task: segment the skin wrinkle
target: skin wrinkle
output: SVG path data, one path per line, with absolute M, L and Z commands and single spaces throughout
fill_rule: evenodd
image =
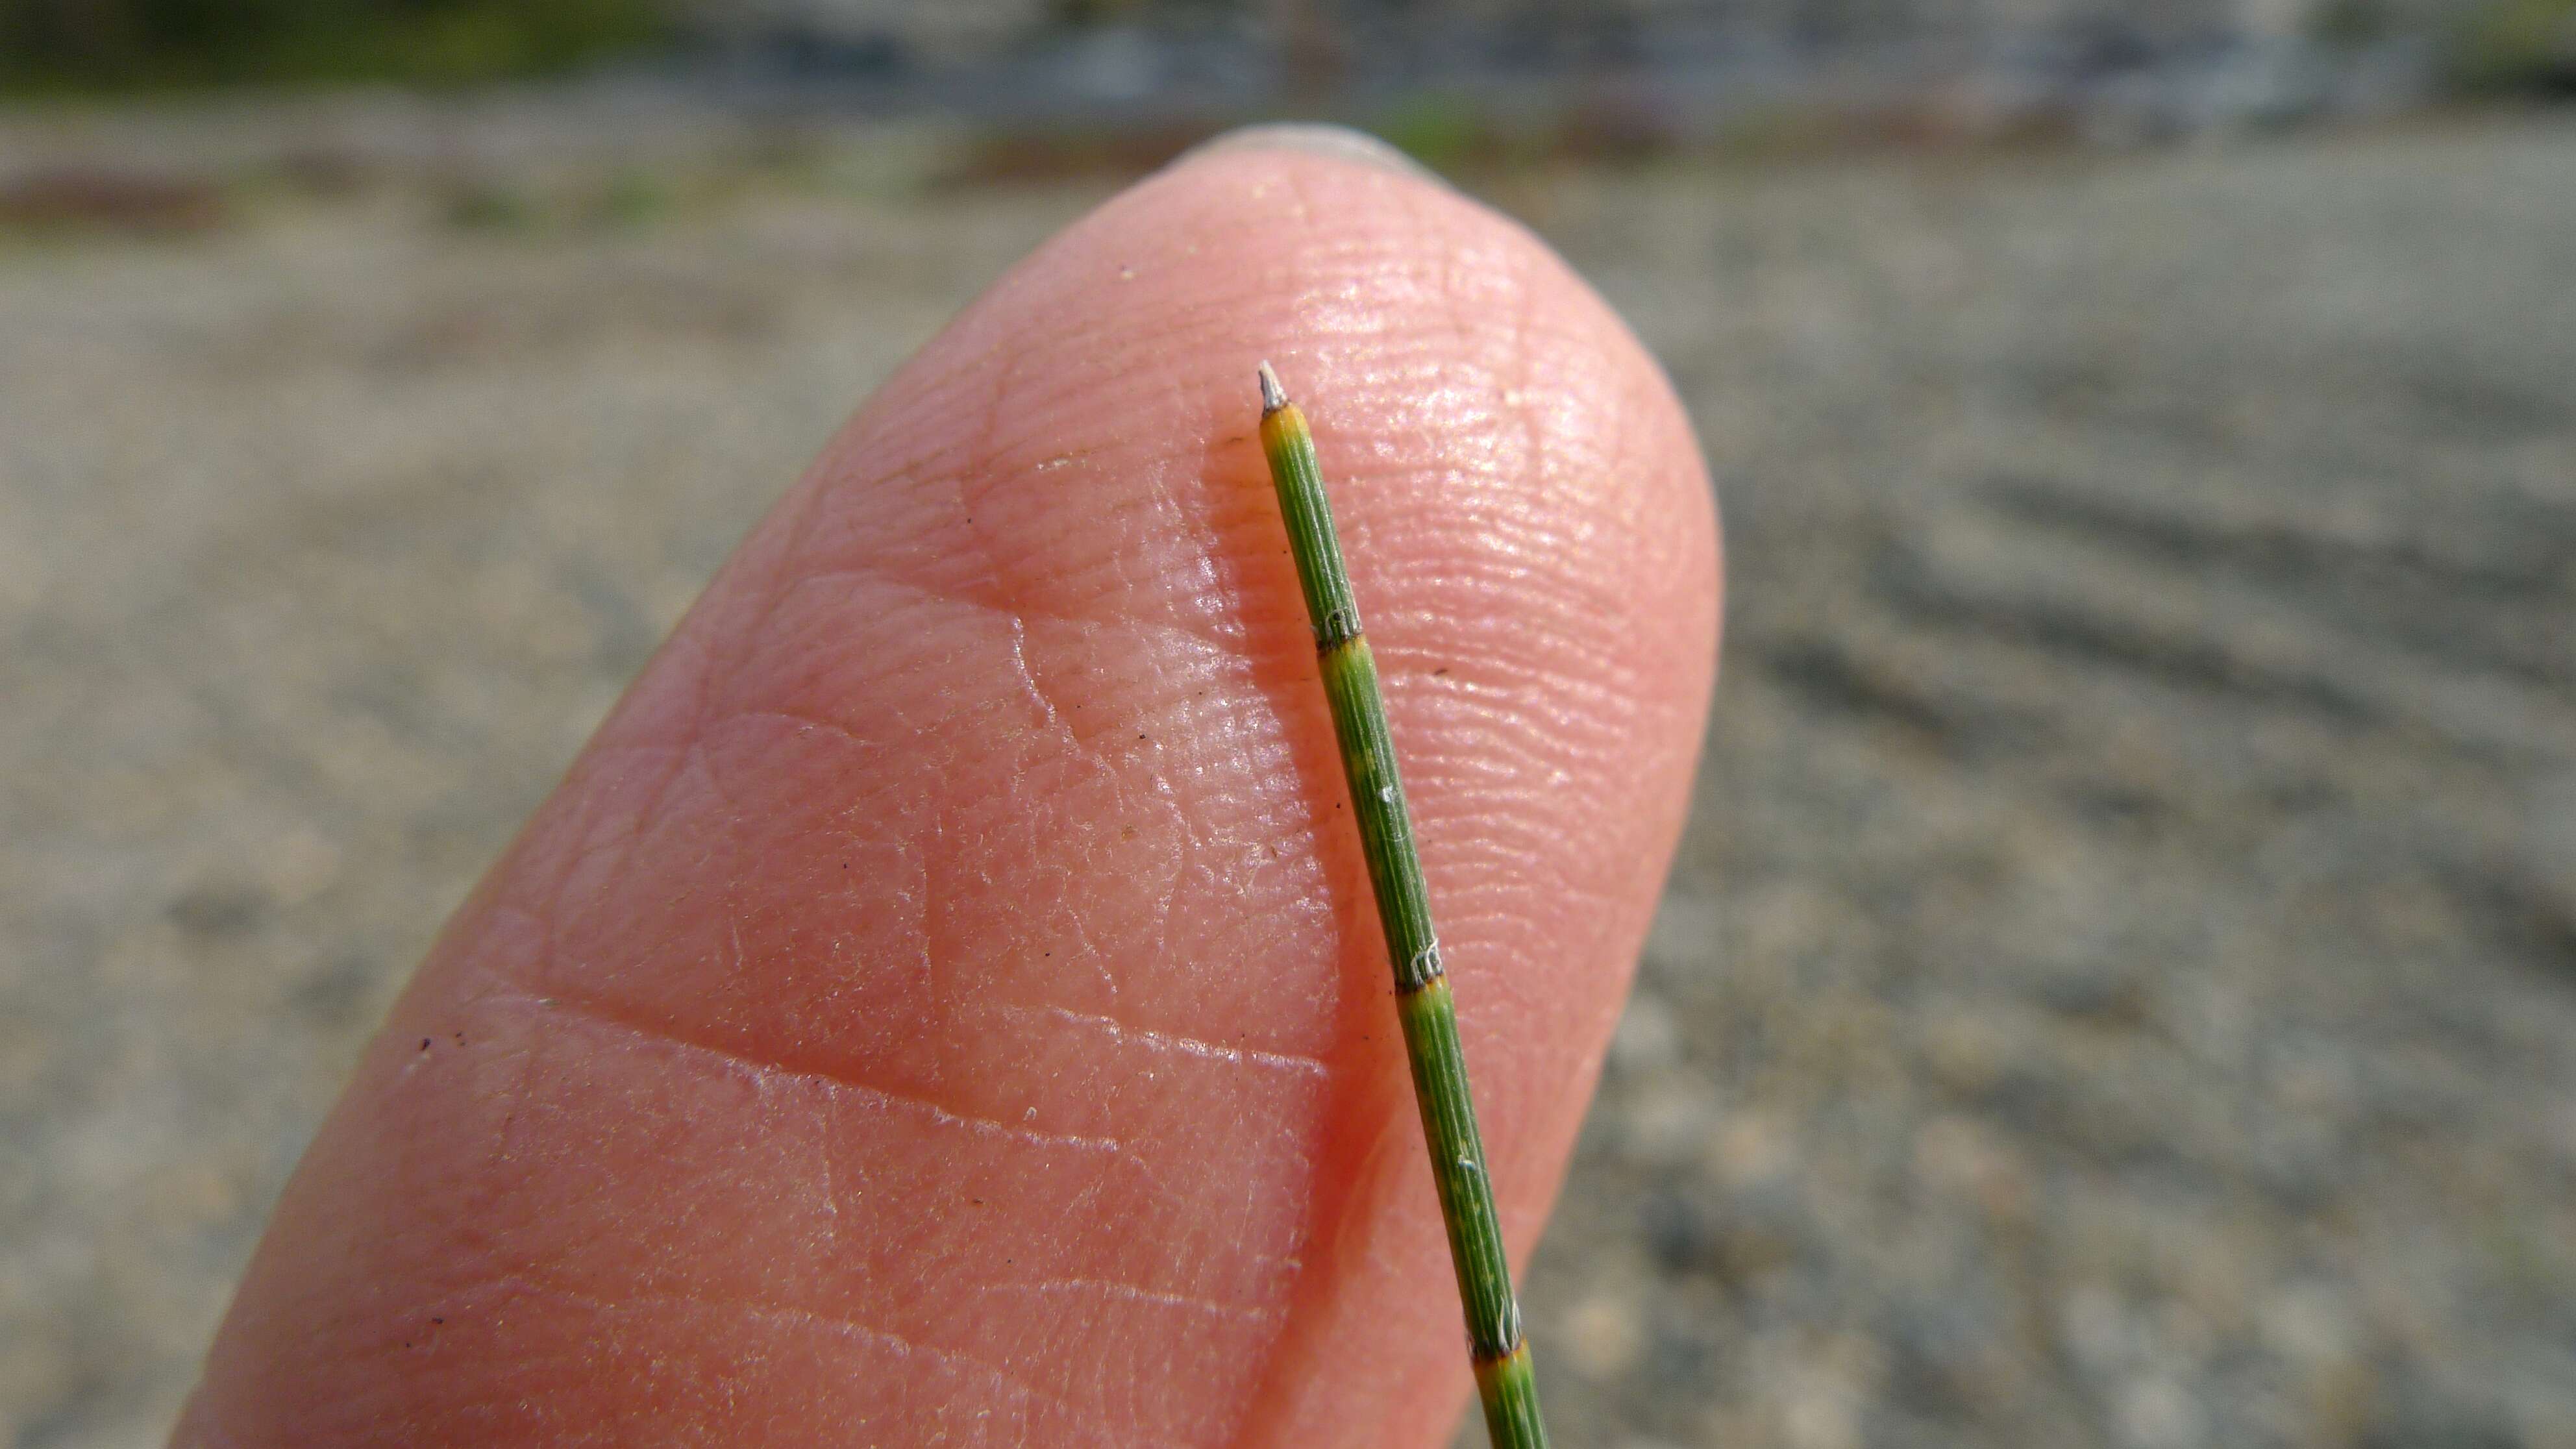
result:
M 1477 711 L 1509 733 L 1527 738 L 1522 748 L 1551 751 L 1566 758 L 1598 758 L 1599 751 L 1570 730 L 1571 738 L 1539 738 L 1551 732 L 1526 729 L 1532 718 L 1564 723 L 1612 724 L 1634 719 L 1641 707 L 1636 699 L 1643 676 L 1627 661 L 1605 650 L 1583 650 L 1575 661 L 1519 640 L 1478 650 L 1400 656 L 1385 672 L 1401 675 L 1420 698 L 1427 715 L 1436 707 L 1458 712 Z M 1568 639 L 1566 652 L 1577 652 L 1576 642 Z
M 1420 751 L 1420 768 L 1407 773 L 1448 782 L 1483 780 L 1502 790 L 1514 787 L 1535 767 L 1549 776 L 1602 764 L 1601 752 L 1570 741 L 1531 738 L 1515 726 L 1535 717 L 1568 729 L 1633 724 L 1635 710 L 1609 707 L 1586 708 L 1583 701 L 1560 703 L 1538 695 L 1544 683 L 1524 680 L 1487 685 L 1468 682 L 1444 689 L 1425 688 L 1424 715 L 1440 728 L 1439 744 Z M 1450 686 L 1456 675 L 1435 682 Z
M 894 1351 L 899 1358 L 925 1357 L 938 1365 L 958 1365 L 996 1384 L 1018 1400 L 1052 1406 L 1082 1424 L 1090 1418 L 1079 1405 L 1018 1378 L 967 1353 L 919 1342 L 902 1334 L 854 1319 L 798 1306 L 733 1300 L 686 1292 L 650 1291 L 611 1296 L 589 1293 L 558 1281 L 532 1267 L 508 1268 L 458 1289 L 458 1297 L 481 1292 L 518 1290 L 583 1306 L 609 1317 L 634 1309 L 682 1308 L 853 1337 Z M 1156 1438 L 1135 1440 L 1094 1422 L 1085 1424 L 1094 1440 L 1114 1444 L 1141 1442 L 1178 1448 L 1172 1441 Z
M 758 607 L 745 617 L 710 620 L 710 633 L 719 628 L 731 638 L 767 637 L 777 612 L 800 591 L 849 571 L 847 560 L 855 551 L 864 557 L 860 566 L 888 578 L 904 578 L 895 565 L 918 560 L 927 544 L 953 530 L 963 513 L 941 508 L 940 498 L 957 493 L 951 470 L 929 459 L 884 465 L 871 464 L 861 480 L 837 478 L 829 467 L 844 439 L 865 437 L 864 420 L 877 410 L 875 403 L 847 428 L 790 493 L 801 520 L 782 549 L 789 561 L 759 594 Z M 849 510 L 832 510 L 825 505 L 862 480 L 880 504 L 870 515 L 843 517 Z M 878 535 L 887 521 L 911 522 L 925 534 L 924 547 L 888 550 Z
M 833 720 L 787 707 L 756 707 L 729 712 L 723 719 L 724 723 L 771 720 L 792 725 L 803 731 L 815 732 L 839 739 L 874 756 L 882 754 L 881 746 Z
M 480 1176 L 483 1181 L 496 1180 L 501 1164 L 513 1160 L 520 1115 L 517 1104 L 528 1099 L 527 1087 L 544 1062 L 556 1039 L 538 1033 L 515 1052 L 515 1069 L 501 1099 L 514 1104 L 505 1110 L 502 1119 L 492 1134 L 489 1149 L 484 1157 Z M 479 1007 L 490 996 L 476 998 L 474 1004 Z
M 1123 1024 L 1111 1015 L 1079 1012 L 1055 1005 L 1031 1009 L 1004 1004 L 1001 1008 L 1007 1014 L 1043 1014 L 1071 1022 L 1097 1026 L 1106 1030 L 1114 1041 L 1134 1040 L 1153 1048 L 1175 1051 L 1198 1057 L 1281 1069 L 1323 1077 L 1331 1071 L 1321 1059 L 1297 1054 L 1253 1048 L 1229 1047 L 1213 1042 Z
M 609 791 L 581 791 L 578 809 L 561 830 L 548 830 L 542 823 L 515 850 L 529 864 L 553 848 L 560 856 L 545 873 L 540 902 L 527 909 L 548 920 L 561 918 L 561 900 L 571 881 L 597 854 L 611 850 L 631 853 L 650 818 L 643 808 L 620 809 Z M 614 776 L 621 758 L 658 756 L 649 795 L 657 795 L 678 772 L 687 743 L 641 740 L 605 743 L 595 772 Z M 518 889 L 522 872 L 512 871 L 503 878 L 511 888 Z M 567 849 L 554 847 L 555 834 L 576 842 Z
M 1133 1158 L 1124 1144 L 1115 1137 L 1050 1132 L 958 1112 L 927 1099 L 880 1087 L 824 1066 L 797 1064 L 689 1035 L 673 1024 L 630 1017 L 600 1000 L 570 994 L 551 997 L 554 1008 L 574 1012 L 590 1022 L 651 1041 L 705 1055 L 746 1074 L 756 1083 L 766 1076 L 776 1075 L 814 1083 L 828 1092 L 846 1092 L 887 1107 L 928 1113 L 935 1123 L 981 1134 L 998 1135 L 1040 1146 L 1069 1148 Z M 501 1004 L 542 1005 L 538 998 L 523 997 Z
M 613 876 L 623 874 L 655 818 L 663 797 L 686 767 L 687 757 L 696 742 L 680 731 L 673 731 L 675 738 L 667 743 L 649 738 L 631 742 L 621 748 L 638 753 L 668 751 L 672 757 L 666 769 L 660 771 L 612 844 L 622 852 L 609 873 Z M 550 919 L 561 919 L 562 895 L 591 853 L 588 849 L 579 850 L 550 880 L 546 904 L 540 911 Z M 621 706 L 603 726 L 602 735 L 611 738 L 611 749 L 621 749 L 612 739 L 625 708 Z M 585 779 L 611 774 L 605 761 L 600 771 L 586 774 Z M 691 673 L 703 680 L 703 669 Z M 578 797 L 587 805 L 587 793 Z
M 675 733 L 683 745 L 684 753 L 675 766 L 671 777 L 666 778 L 638 811 L 638 821 L 648 823 L 654 818 L 661 796 L 686 768 L 690 751 L 697 747 L 701 737 L 697 727 L 706 719 L 708 700 L 715 672 L 722 664 L 721 658 L 708 651 L 698 650 L 692 633 L 685 625 L 674 634 L 675 644 L 697 653 L 697 665 L 681 676 L 689 686 L 689 706 L 685 716 L 676 721 Z
M 496 978 L 502 983 L 501 990 L 559 992 L 567 990 L 553 964 L 558 958 L 556 941 L 562 915 L 559 903 L 555 913 L 545 921 L 545 943 L 537 958 L 527 963 L 516 977 L 506 972 Z M 892 844 L 899 862 L 916 863 L 918 854 L 900 842 L 851 840 L 843 844 L 842 854 L 865 858 Z M 904 934 L 916 939 L 927 931 L 925 892 L 904 890 L 895 899 L 911 907 L 911 930 Z M 749 719 L 779 719 L 805 729 L 818 729 L 825 733 L 846 734 L 835 726 L 804 720 L 801 716 L 773 711 L 750 711 L 736 718 Z M 910 963 L 922 975 L 930 969 L 926 946 L 915 952 Z M 467 1008 L 496 993 L 488 991 L 467 995 L 461 1005 Z M 738 957 L 742 954 L 738 916 L 734 924 L 735 951 Z M 846 936 L 834 938 L 836 946 L 846 944 Z M 614 977 L 594 984 L 614 985 Z M 478 967 L 477 975 L 487 974 Z
M 838 1257 L 842 1238 L 840 1188 L 837 1169 L 833 1166 L 832 1155 L 825 1143 L 813 1155 L 821 1181 L 819 1199 L 826 1217 L 824 1235 L 827 1241 L 826 1258 Z M 769 1083 L 765 1079 L 760 1085 L 765 1095 L 769 1089 Z
M 1045 691 L 1028 659 L 1026 619 L 1014 612 L 1009 618 L 1011 630 L 1011 655 L 1013 663 L 1034 702 L 1040 707 L 1050 728 L 1071 738 L 1071 733 L 1064 723 L 1063 717 Z
M 1091 966 L 1099 978 L 1108 1003 L 1114 1007 L 1120 996 L 1119 974 L 1111 967 L 1109 953 L 1103 951 L 1077 916 L 1071 929 L 1072 949 L 1065 953 L 1065 959 L 1082 962 Z M 1066 899 L 1073 899 L 1079 878 L 1071 864 L 1053 861 L 1039 868 L 1060 879 L 1059 895 Z
M 1234 632 L 1201 631 L 1170 620 L 1142 618 L 1096 618 L 1041 609 L 1024 604 L 1008 605 L 959 593 L 950 586 L 907 578 L 865 565 L 818 571 L 800 580 L 797 588 L 827 590 L 856 582 L 868 582 L 915 591 L 922 600 L 984 610 L 999 618 L 1023 623 L 1051 623 L 1149 638 L 1169 638 L 1201 646 L 1213 657 L 1243 656 L 1247 641 Z M 1257 655 L 1242 661 L 1257 668 L 1270 661 Z M 1289 617 L 1286 611 L 1277 611 L 1281 619 Z
M 1003 602 L 1019 611 L 1087 621 L 1127 631 L 1174 631 L 1230 653 L 1242 648 L 1247 609 L 1258 612 L 1257 602 L 1222 588 L 1213 561 L 1248 542 L 1247 520 L 1240 506 L 1221 515 L 1215 506 L 1184 507 L 1168 483 L 1169 469 L 1156 466 L 1128 471 L 1155 492 L 1160 508 L 1131 504 L 1094 513 L 1092 521 L 1112 524 L 1127 547 L 1105 550 L 1097 560 L 992 555 Z M 1039 595 L 1070 596 L 1075 602 L 1107 607 L 1103 615 L 1075 614 L 1039 603 Z M 1138 598 L 1160 604 L 1157 615 L 1142 614 L 1125 605 Z M 1013 497 L 1012 507 L 1023 509 L 1057 491 L 1052 487 L 1031 498 Z M 1105 571 L 1109 586 L 1097 586 L 1088 575 Z
M 1279 1310 L 1230 1304 L 1192 1295 L 1150 1289 L 1119 1281 L 1087 1278 L 1052 1278 L 1033 1282 L 984 1285 L 973 1291 L 980 1295 L 1009 1294 L 1044 1294 L 1062 1291 L 1099 1292 L 1103 1295 L 1152 1305 L 1173 1307 L 1258 1324 L 1273 1324 L 1282 1315 Z
M 668 783 L 658 786 L 649 799 L 655 811 L 668 800 L 679 776 L 697 772 L 729 821 L 740 821 L 752 813 L 727 793 L 713 756 L 708 750 L 708 741 L 735 723 L 780 715 L 774 711 L 748 711 L 706 720 L 684 748 L 682 761 Z M 612 868 L 602 879 L 602 890 L 617 880 L 635 848 L 652 835 L 658 822 L 653 816 L 639 813 L 619 868 Z M 548 911 L 550 938 L 567 914 L 563 895 L 581 868 L 579 860 L 556 881 L 556 897 Z M 727 908 L 737 977 L 748 958 L 742 946 L 738 904 L 729 901 Z M 544 983 L 556 974 L 552 965 L 562 958 L 550 945 L 545 966 L 531 972 L 530 981 Z M 787 717 L 801 731 L 835 732 L 829 727 Z M 604 987 L 614 994 L 615 976 L 594 982 L 593 990 Z
M 1095 745 L 1070 730 L 1042 685 L 1027 652 L 1028 612 L 1024 599 L 1011 597 L 1005 572 L 988 527 L 979 527 L 975 521 L 978 505 L 969 481 L 981 471 L 956 478 L 955 486 L 966 532 L 983 564 L 983 577 L 1000 597 L 989 605 L 1006 620 L 1011 636 L 1011 658 L 1023 686 L 1059 736 L 1086 756 L 1098 768 L 1110 767 Z M 966 440 L 969 448 L 980 451 L 982 468 L 991 469 L 1000 446 L 995 435 L 1003 411 L 1002 404 L 1013 389 L 1019 355 L 1006 356 L 994 388 L 994 396 L 980 427 Z M 1101 968 L 1111 1001 L 1118 997 L 1118 978 L 1104 961 Z

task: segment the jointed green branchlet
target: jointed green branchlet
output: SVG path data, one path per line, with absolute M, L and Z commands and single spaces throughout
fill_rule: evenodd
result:
M 1464 1310 L 1471 1357 L 1491 1442 L 1498 1449 L 1532 1449 L 1547 1444 L 1461 1051 L 1452 993 L 1443 970 L 1371 650 L 1365 638 L 1305 419 L 1265 363 L 1259 371 L 1264 408 L 1261 435 L 1318 646 L 1321 671 L 1397 989 L 1399 1016 Z

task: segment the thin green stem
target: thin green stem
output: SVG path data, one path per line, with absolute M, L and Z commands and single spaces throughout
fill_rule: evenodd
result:
M 1542 1449 L 1547 1442 L 1470 1092 L 1451 990 L 1443 969 L 1374 663 L 1360 620 L 1306 420 L 1266 363 L 1259 369 L 1264 408 L 1260 431 L 1316 639 L 1322 675 L 1393 973 L 1399 1016 L 1461 1298 L 1477 1386 L 1493 1449 Z

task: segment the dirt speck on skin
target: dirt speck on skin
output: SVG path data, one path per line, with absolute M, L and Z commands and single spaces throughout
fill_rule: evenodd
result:
M 1709 448 L 1729 527 L 1729 654 L 1690 830 L 1561 1207 L 1527 1282 L 1530 1331 L 1561 1446 L 2536 1444 L 2576 1438 L 2576 827 L 2576 127 L 2541 118 L 2094 158 L 1546 173 L 1512 194 L 1665 360 Z M 0 247 L 0 473 L 0 993 L 0 1080 L 11 1084 L 0 1193 L 0 1427 L 59 1446 L 157 1442 L 291 1162 L 410 964 L 727 550 L 861 397 L 973 292 L 1099 194 L 1096 185 L 863 196 L 759 184 L 620 233 L 462 227 L 384 187 L 226 212 L 223 228 Z

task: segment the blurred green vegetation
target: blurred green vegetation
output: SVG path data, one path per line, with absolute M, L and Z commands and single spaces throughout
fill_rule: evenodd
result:
M 559 72 L 604 58 L 641 53 L 677 42 L 693 0 L 0 0 L 0 89 L 20 93 L 379 81 L 428 86 L 458 85 Z M 2469 93 L 2576 91 L 2576 0 L 2319 0 L 2309 11 L 2309 37 L 2330 47 L 2346 48 L 2413 37 L 2431 45 L 2442 84 Z M 1509 143 L 1468 99 L 1436 89 L 1391 104 L 1375 121 L 1409 151 L 1438 166 Z M 1059 31 L 1106 23 L 1145 23 L 1269 12 L 1242 0 L 1049 0 L 1031 12 L 1030 23 Z M 1605 113 L 1581 125 L 1611 151 L 1633 150 L 1634 118 Z M 1540 0 L 1530 10 L 1576 12 L 1578 0 Z M 1898 0 L 1890 13 L 1937 8 L 1928 0 Z M 1350 7 L 1405 9 L 1389 0 Z
M 1466 163 L 1485 141 L 1489 130 L 1484 109 L 1468 98 L 1443 92 L 1427 91 L 1404 98 L 1373 118 L 1369 130 L 1435 171 L 1450 171 Z
M 27 92 L 378 80 L 437 86 L 550 73 L 606 56 L 650 48 L 669 34 L 668 0 L 0 0 L 0 87 Z
M 2453 44 L 2449 67 L 2454 83 L 2474 92 L 2576 92 L 2576 0 L 2491 0 L 2472 11 Z

